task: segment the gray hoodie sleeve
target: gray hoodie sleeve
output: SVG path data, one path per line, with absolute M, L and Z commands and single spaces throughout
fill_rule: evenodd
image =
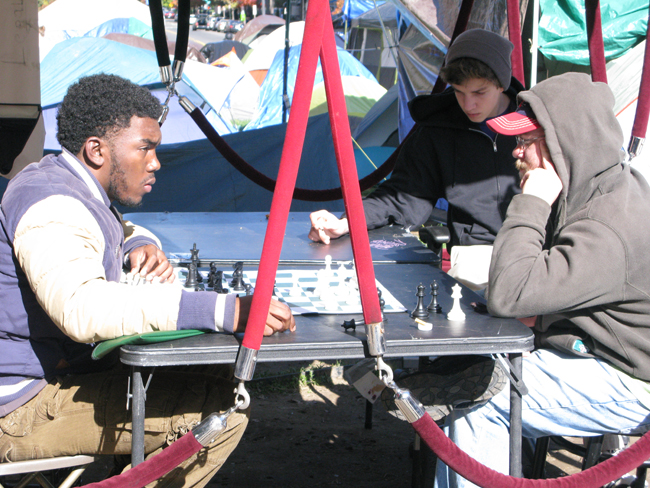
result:
M 488 299 L 488 309 L 492 315 L 507 317 L 527 317 L 587 308 L 614 302 L 624 297 L 625 275 L 625 254 L 621 252 L 611 253 L 611 246 L 623 245 L 614 231 L 604 223 L 591 219 L 576 219 L 564 226 L 550 250 L 543 249 L 546 238 L 546 224 L 551 207 L 540 198 L 529 195 L 519 195 L 514 197 L 508 209 L 506 220 L 495 241 L 489 276 Z

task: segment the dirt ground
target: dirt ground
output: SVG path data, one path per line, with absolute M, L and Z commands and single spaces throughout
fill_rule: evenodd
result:
M 251 382 L 249 386 L 253 401 L 250 422 L 242 441 L 224 466 L 208 485 L 212 488 L 223 487 L 259 487 L 312 488 L 339 486 L 350 487 L 403 488 L 412 487 L 413 458 L 409 455 L 416 434 L 410 425 L 388 414 L 379 401 L 372 410 L 372 425 L 370 429 L 365 428 L 366 416 L 366 400 L 352 387 L 335 373 L 333 378 L 326 362 L 298 365 L 303 371 L 322 367 L 310 382 L 309 375 L 283 372 L 277 366 L 265 371 L 261 364 L 257 373 L 269 378 Z M 556 477 L 579 471 L 579 461 L 569 453 L 562 451 L 550 455 L 547 470 L 548 477 Z
M 409 452 L 415 437 L 414 429 L 408 424 L 389 415 L 379 401 L 372 410 L 372 427 L 366 428 L 366 403 L 364 398 L 340 376 L 340 368 L 334 368 L 335 373 L 332 379 L 332 363 L 295 363 L 291 365 L 258 365 L 255 379 L 247 384 L 252 403 L 251 419 L 242 441 L 207 487 L 212 488 L 244 487 L 267 488 L 315 488 L 337 486 L 349 487 L 402 488 L 412 487 L 412 459 Z M 578 460 L 564 450 L 552 454 L 547 469 L 548 477 L 556 477 L 579 471 Z M 82 480 L 83 484 L 101 480 L 106 468 L 100 466 L 89 470 Z

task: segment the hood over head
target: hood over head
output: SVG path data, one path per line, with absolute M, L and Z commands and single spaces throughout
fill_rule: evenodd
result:
M 529 105 L 537 122 L 545 130 L 545 139 L 554 165 L 563 185 L 561 196 L 567 203 L 566 210 L 569 214 L 583 204 L 593 192 L 597 183 L 594 178 L 608 169 L 621 163 L 623 159 L 623 133 L 613 111 L 615 97 L 606 83 L 592 82 L 590 76 L 586 74 L 572 72 L 552 77 L 539 83 L 531 89 L 518 94 L 518 101 Z

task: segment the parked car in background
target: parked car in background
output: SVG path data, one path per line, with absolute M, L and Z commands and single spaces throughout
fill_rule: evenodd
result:
M 222 20 L 222 17 L 212 16 L 211 16 L 208 21 L 207 29 L 209 30 L 216 31 L 217 29 L 217 25 L 220 20 Z
M 208 21 L 208 14 L 198 14 L 197 13 L 195 22 L 192 25 L 192 30 L 203 29 L 207 29 Z
M 228 24 L 227 25 L 224 30 L 224 32 L 229 33 L 235 33 L 240 31 L 244 27 L 244 23 L 238 20 L 229 20 Z
M 191 14 L 189 18 L 189 22 L 190 26 L 193 26 L 195 24 L 196 20 L 196 15 L 192 14 Z
M 229 19 L 223 19 L 223 18 L 217 22 L 216 26 L 216 30 L 220 32 L 223 32 L 229 22 Z

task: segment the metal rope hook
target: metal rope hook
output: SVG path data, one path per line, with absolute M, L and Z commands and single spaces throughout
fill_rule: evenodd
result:
M 244 381 L 240 381 L 235 391 L 236 395 L 236 403 L 238 409 L 243 410 L 247 408 L 250 404 L 250 395 L 246 390 Z
M 377 363 L 376 368 L 379 374 L 380 379 L 387 387 L 393 388 L 391 384 L 396 386 L 393 380 L 393 372 L 391 367 L 384 362 L 383 357 L 379 356 L 376 359 Z

